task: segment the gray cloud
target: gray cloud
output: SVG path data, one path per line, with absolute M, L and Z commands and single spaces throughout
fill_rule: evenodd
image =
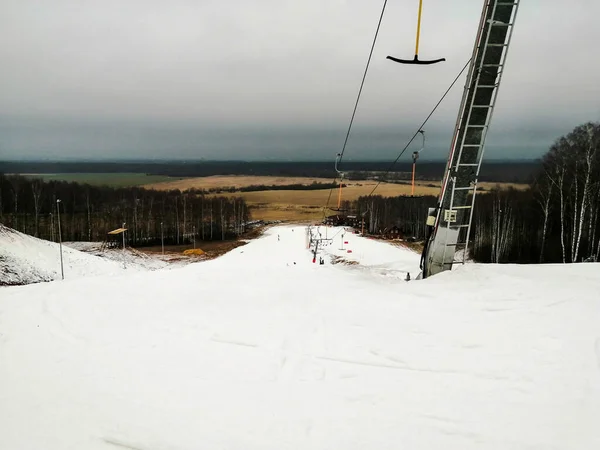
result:
M 1 158 L 105 157 L 262 158 L 291 157 L 327 159 L 341 147 L 382 2 L 359 0 L 237 0 L 223 1 L 91 0 L 4 0 L 0 6 L 0 57 L 4 66 L 0 74 Z M 592 0 L 569 4 L 555 0 L 528 0 L 521 5 L 488 145 L 490 157 L 538 155 L 553 139 L 583 121 L 600 119 L 600 62 L 596 56 L 600 30 L 595 21 L 600 13 L 600 4 Z M 409 57 L 413 54 L 416 2 L 390 0 L 361 102 L 347 156 L 351 158 L 393 158 L 432 107 L 470 55 L 483 2 L 464 0 L 449 2 L 425 0 L 420 54 L 424 57 L 447 57 L 447 62 L 427 67 L 400 66 L 384 59 L 388 54 Z M 461 96 L 462 80 L 428 125 L 432 157 L 445 157 Z

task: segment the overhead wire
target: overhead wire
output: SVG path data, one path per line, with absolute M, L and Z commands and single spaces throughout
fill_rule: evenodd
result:
M 367 197 L 371 197 L 375 191 L 379 186 L 408 148 L 415 138 L 426 124 L 461 76 L 462 74 L 468 66 L 471 60 L 470 57 L 459 73 L 436 104 L 429 114 L 399 154 L 386 170 L 381 178 Z
M 370 64 L 380 28 L 387 4 L 387 0 L 384 0 L 378 23 L 369 54 L 356 100 L 353 111 L 347 131 L 342 149 L 338 157 L 338 163 L 340 163 L 343 157 L 347 144 L 360 99 L 366 78 Z M 332 183 L 326 204 L 323 210 L 324 216 L 329 205 L 337 176 L 337 174 Z M 342 182 L 340 178 L 340 186 Z

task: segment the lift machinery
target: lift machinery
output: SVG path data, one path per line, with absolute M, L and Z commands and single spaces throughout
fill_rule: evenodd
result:
M 481 18 L 447 162 L 437 206 L 429 211 L 427 222 L 428 233 L 421 259 L 422 278 L 424 278 L 452 268 L 454 263 L 464 263 L 468 247 L 478 178 L 484 152 L 485 139 L 490 125 L 502 76 L 504 71 L 506 58 L 520 1 L 492 0 L 485 0 Z

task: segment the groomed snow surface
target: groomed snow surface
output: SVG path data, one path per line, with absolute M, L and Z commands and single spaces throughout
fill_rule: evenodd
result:
M 470 264 L 425 280 L 405 282 L 406 271 L 417 276 L 419 254 L 347 233 L 343 251 L 339 233 L 321 255 L 327 263 L 314 265 L 305 244 L 305 227 L 273 227 L 262 237 L 217 259 L 167 271 L 131 272 L 0 289 L 0 450 L 119 449 L 149 450 L 244 449 L 344 449 L 545 449 L 600 449 L 600 264 L 531 266 Z M 357 262 L 331 264 L 333 255 Z M 329 237 L 341 231 L 329 228 Z

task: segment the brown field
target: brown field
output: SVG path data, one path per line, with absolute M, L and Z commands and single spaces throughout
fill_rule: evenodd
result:
M 197 240 L 195 248 L 204 250 L 204 254 L 200 258 L 207 259 L 212 259 L 222 255 L 238 247 L 245 245 L 248 242 L 237 239 L 238 240 L 215 241 L 207 241 Z M 179 259 L 198 258 L 195 256 L 184 256 L 183 252 L 194 248 L 192 244 L 184 244 L 180 245 L 165 245 L 165 255 L 169 255 L 169 260 L 174 261 Z M 157 246 L 143 247 L 138 248 L 137 250 L 148 254 L 157 254 L 162 252 L 162 246 L 158 245 Z M 248 232 L 244 235 L 244 239 L 253 239 L 258 237 L 263 233 L 264 227 L 260 228 L 256 228 Z
M 329 188 L 322 190 L 280 190 L 226 193 L 214 195 L 234 196 L 244 198 L 252 209 L 252 219 L 260 220 L 311 221 L 322 219 L 324 207 L 330 192 Z M 170 182 L 154 183 L 143 187 L 161 190 L 178 189 L 227 187 L 232 186 L 239 187 L 253 185 L 269 185 L 310 184 L 314 182 L 331 183 L 332 179 L 292 177 L 255 176 L 213 176 L 209 177 L 192 178 Z M 347 181 L 347 187 L 343 188 L 342 195 L 342 200 L 355 200 L 362 196 L 368 196 L 378 182 L 372 181 Z M 411 185 L 403 184 L 381 183 L 374 192 L 375 195 L 390 196 L 411 195 Z M 440 182 L 424 181 L 417 181 L 414 195 L 438 195 Z M 513 187 L 521 190 L 527 186 L 510 183 L 480 183 L 479 187 L 489 190 L 497 186 L 501 188 Z M 329 207 L 335 207 L 337 203 L 338 189 L 332 192 Z M 335 214 L 329 209 L 326 214 Z
M 331 190 L 286 190 L 228 193 L 227 196 L 242 196 L 252 208 L 252 215 L 254 219 L 271 220 L 311 221 L 323 218 L 323 209 L 327 202 Z M 376 182 L 357 182 L 342 189 L 342 200 L 355 200 L 362 196 L 369 195 L 375 186 Z M 410 186 L 404 185 L 382 183 L 376 190 L 375 194 L 386 196 L 410 195 Z M 439 194 L 439 189 L 430 187 L 419 186 L 415 190 L 415 195 L 435 195 Z M 339 190 L 335 189 L 332 193 L 329 202 L 329 207 L 336 207 Z M 328 210 L 327 215 L 336 213 Z

